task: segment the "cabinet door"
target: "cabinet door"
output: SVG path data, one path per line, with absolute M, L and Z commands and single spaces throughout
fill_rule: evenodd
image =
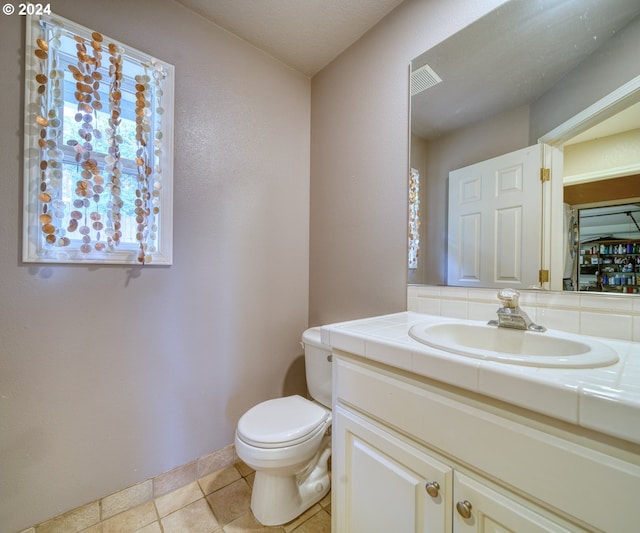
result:
M 455 471 L 454 478 L 454 499 L 455 507 L 453 520 L 454 524 L 453 529 L 454 533 L 508 533 L 569 532 L 570 530 L 532 510 L 530 506 L 525 507 L 516 501 L 461 473 Z
M 343 533 L 358 533 L 421 532 L 446 533 L 451 531 L 452 508 L 451 503 L 452 469 L 369 421 L 338 406 L 335 411 L 333 430 L 333 507 L 334 530 Z

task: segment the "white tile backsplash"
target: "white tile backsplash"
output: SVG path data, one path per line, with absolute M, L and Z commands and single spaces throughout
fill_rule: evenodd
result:
M 416 309 L 417 312 L 439 316 L 440 316 L 441 312 L 441 301 L 440 297 L 418 297 L 414 300 L 417 304 Z
M 632 336 L 632 326 L 633 320 L 631 315 L 601 313 L 589 311 L 582 311 L 580 314 L 580 333 L 587 335 L 624 340 L 631 340 Z
M 520 305 L 535 322 L 552 329 L 569 332 L 629 341 L 640 341 L 640 297 L 621 295 L 556 292 L 536 290 L 521 291 Z M 481 289 L 441 286 L 413 285 L 408 287 L 407 310 L 420 313 L 451 318 L 466 318 L 476 320 L 493 320 L 498 306 L 497 289 Z
M 469 303 L 467 299 L 443 299 L 441 302 L 441 316 L 445 316 L 451 318 L 463 318 L 463 319 L 468 317 L 468 311 Z
M 609 312 L 631 312 L 633 309 L 633 296 L 621 295 L 617 296 L 604 294 L 580 294 L 580 304 L 581 308 L 589 308 Z
M 538 307 L 537 310 L 536 323 L 544 325 L 548 325 L 547 327 L 571 333 L 580 333 L 580 313 L 562 308 L 546 307 Z
M 498 303 L 489 303 L 474 301 L 470 301 L 468 307 L 468 314 L 467 318 L 473 320 L 483 320 L 487 317 L 495 314 L 498 307 Z

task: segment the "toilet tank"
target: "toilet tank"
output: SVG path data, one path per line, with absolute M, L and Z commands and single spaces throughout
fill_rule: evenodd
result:
M 330 347 L 321 343 L 320 327 L 316 327 L 306 330 L 303 334 L 302 339 L 305 355 L 305 363 L 307 386 L 311 397 L 318 402 L 330 409 L 331 409 L 332 394 L 332 377 L 331 352 Z

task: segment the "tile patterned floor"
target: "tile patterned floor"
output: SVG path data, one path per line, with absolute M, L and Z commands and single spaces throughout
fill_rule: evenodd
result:
M 251 489 L 255 473 L 245 465 L 240 462 L 199 479 L 178 489 L 141 504 L 81 531 L 85 533 L 255 533 L 263 532 L 296 533 L 331 533 L 330 500 L 330 494 L 299 517 L 288 524 L 276 527 L 265 527 L 257 522 L 250 510 Z M 32 529 L 36 533 L 52 533 L 60 531 L 51 521 Z M 46 525 L 54 526 L 51 530 Z

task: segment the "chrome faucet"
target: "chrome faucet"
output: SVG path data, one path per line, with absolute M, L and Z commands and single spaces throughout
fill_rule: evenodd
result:
M 506 288 L 508 289 L 501 289 L 498 293 L 498 298 L 503 305 L 497 311 L 498 319 L 489 321 L 489 325 L 529 331 L 542 332 L 546 331 L 545 327 L 535 324 L 525 312 L 519 307 L 518 302 L 520 294 L 516 289 Z

